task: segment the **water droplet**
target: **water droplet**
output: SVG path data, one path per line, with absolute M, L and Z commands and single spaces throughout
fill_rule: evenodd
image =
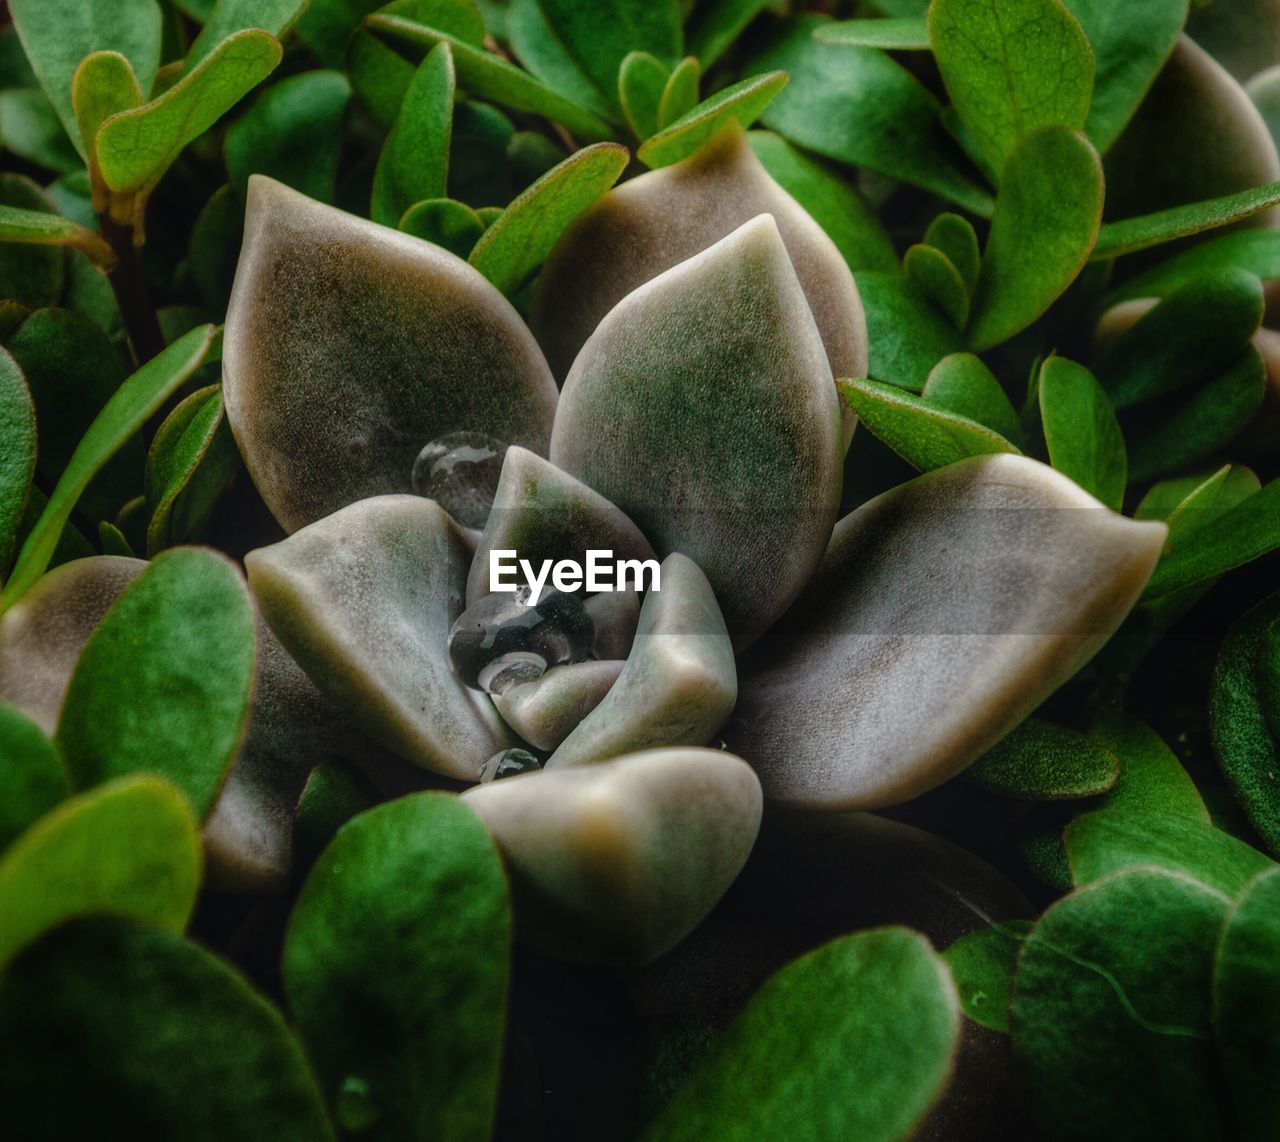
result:
M 466 686 L 499 694 L 519 684 L 537 680 L 550 666 L 583 660 L 590 656 L 593 636 L 593 622 L 576 595 L 545 590 L 535 606 L 525 605 L 530 596 L 529 588 L 523 587 L 514 593 L 495 593 L 477 600 L 457 619 L 449 635 L 449 651 L 454 672 Z
M 535 754 L 522 748 L 514 747 L 499 752 L 489 759 L 480 769 L 479 778 L 482 783 L 489 782 L 493 780 L 541 769 L 543 763 Z
M 373 1100 L 369 1083 L 361 1077 L 352 1075 L 345 1078 L 340 1085 L 335 1102 L 335 1113 L 340 1125 L 349 1133 L 361 1133 L 371 1128 L 379 1120 L 380 1112 Z
M 412 485 L 417 494 L 434 500 L 459 523 L 470 528 L 484 528 L 490 512 L 500 477 L 507 446 L 491 437 L 479 432 L 460 431 L 447 434 L 427 444 L 415 460 L 412 475 Z

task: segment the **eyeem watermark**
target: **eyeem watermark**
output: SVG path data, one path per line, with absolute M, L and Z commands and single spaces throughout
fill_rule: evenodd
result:
M 514 593 L 527 585 L 530 589 L 524 605 L 535 606 L 549 580 L 556 591 L 570 593 L 584 589 L 591 593 L 637 590 L 660 591 L 661 569 L 657 560 L 616 559 L 610 549 L 589 549 L 584 564 L 570 558 L 557 561 L 543 560 L 536 570 L 531 561 L 519 558 L 515 549 L 494 549 L 490 551 L 489 566 L 490 591 Z

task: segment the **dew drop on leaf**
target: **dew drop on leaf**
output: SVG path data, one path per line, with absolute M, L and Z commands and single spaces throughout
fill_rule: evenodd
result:
M 460 431 L 447 434 L 427 444 L 416 457 L 412 473 L 412 486 L 417 494 L 436 501 L 459 523 L 466 527 L 479 529 L 484 527 L 491 509 L 499 480 L 507 445 L 480 432 Z

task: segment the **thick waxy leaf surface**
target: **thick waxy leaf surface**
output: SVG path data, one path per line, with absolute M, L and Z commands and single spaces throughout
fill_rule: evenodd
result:
M 1167 534 L 1161 525 L 1130 521 L 1105 509 L 1066 478 L 1023 456 L 996 455 L 971 459 L 916 479 L 868 503 L 840 522 L 822 565 L 785 622 L 742 666 L 739 702 L 725 735 L 727 743 L 757 766 L 768 797 L 814 807 L 875 807 L 908 799 L 948 779 L 992 746 L 1095 653 L 1126 615 L 1150 574 Z
M 186 58 L 186 67 L 191 68 L 216 51 L 229 38 L 246 30 L 257 29 L 265 31 L 279 39 L 293 26 L 307 6 L 307 0 L 216 0 L 202 29 Z
M 844 21 L 820 28 L 815 32 L 816 38 L 825 43 L 882 48 L 886 50 L 929 50 L 931 46 L 926 21 L 920 18 L 891 18 L 857 19 Z
M 868 368 L 870 377 L 914 391 L 921 391 L 932 370 L 943 358 L 964 349 L 964 338 L 899 272 L 859 272 L 857 279 L 865 314 L 869 357 Z
M 68 246 L 79 248 L 103 264 L 110 264 L 115 256 L 98 235 L 74 222 L 40 210 L 29 210 L 8 206 L 0 206 L 0 241 L 37 245 Z
M 750 126 L 786 85 L 788 78 L 784 71 L 749 78 L 725 88 L 667 124 L 639 147 L 637 157 L 648 166 L 655 168 L 669 165 L 689 157 L 730 122 L 735 122 L 745 128 Z
M 537 680 L 514 688 L 502 695 L 494 695 L 494 702 L 504 721 L 526 741 L 539 750 L 554 751 L 604 699 L 618 679 L 626 664 L 623 660 L 588 660 L 554 667 Z
M 409 489 L 414 458 L 427 443 L 451 431 L 475 431 L 544 452 L 557 394 L 541 354 L 513 308 L 481 275 L 447 252 L 316 203 L 261 177 L 251 181 L 245 242 L 226 328 L 224 390 L 227 413 L 250 472 L 270 509 L 292 531 L 361 498 Z
M 753 640 L 786 609 L 821 557 L 838 505 L 842 448 L 840 412 L 825 350 L 777 227 L 768 216 L 753 220 L 708 250 L 636 290 L 615 307 L 581 351 L 565 383 L 552 437 L 551 461 L 605 495 L 634 520 L 662 556 L 680 550 L 703 569 L 721 605 L 730 633 L 740 646 Z
M 1080 734 L 1036 718 L 1028 718 L 969 768 L 966 776 L 983 787 L 998 793 L 1035 800 L 1086 797 L 1106 792 L 1115 784 L 1119 773 L 1119 761 L 1105 747 Z
M 1103 717 L 1091 727 L 1089 736 L 1102 744 L 1120 760 L 1120 775 L 1102 803 L 1107 809 L 1127 812 L 1155 812 L 1181 816 L 1204 825 L 1210 824 L 1209 813 L 1193 781 L 1166 743 L 1149 727 L 1131 716 L 1121 714 Z
M 641 752 L 583 768 L 547 770 L 498 780 L 467 791 L 462 798 L 492 832 L 510 871 L 521 939 L 558 956 L 580 962 L 645 963 L 678 944 L 713 907 L 744 865 L 759 828 L 762 807 L 759 783 L 744 761 L 722 751 L 674 748 Z
M 392 1138 L 478 1139 L 491 1135 L 505 1031 L 511 932 L 507 887 L 494 843 L 469 808 L 451 795 L 414 794 L 362 813 L 340 829 L 309 874 L 291 919 L 284 950 L 283 969 L 286 994 L 329 1102 L 342 1126 L 354 1132 L 376 1126 L 378 1136 Z
M 1214 1065 L 1210 1026 L 1210 985 L 1215 947 L 1228 904 L 1226 897 L 1186 877 L 1155 869 L 1136 869 L 1111 876 L 1074 893 L 1047 910 L 1027 939 L 1019 960 L 1012 1010 L 1014 1043 L 1041 1126 L 1052 1139 L 1083 1139 L 1112 1136 L 1216 1139 L 1226 1137 L 1212 1080 Z
M 632 51 L 623 60 L 618 73 L 618 90 L 620 105 L 628 124 L 641 141 L 656 133 L 660 126 L 659 111 L 662 97 L 671 73 L 668 66 L 647 51 Z
M 549 767 L 565 767 L 602 761 L 629 752 L 663 746 L 694 746 L 707 744 L 729 716 L 737 696 L 737 678 L 731 641 L 715 596 L 706 578 L 693 561 L 675 552 L 661 564 L 662 588 L 646 594 L 631 652 L 616 683 L 604 699 L 562 743 L 547 763 Z
M 300 1046 L 277 1011 L 227 965 L 198 946 L 157 928 L 115 919 L 78 920 L 50 934 L 8 968 L 0 988 L 0 1047 L 11 1061 L 0 1081 L 11 1129 L 26 1137 L 153 1137 L 214 1138 L 242 1142 L 269 1137 L 284 1142 L 325 1142 L 333 1136 L 316 1084 Z
M 942 1093 L 951 1074 L 960 1031 L 960 1013 L 955 986 L 945 965 L 921 935 L 901 928 L 883 928 L 840 938 L 788 965 L 761 988 L 643 1138 L 650 1142 L 702 1139 L 743 1140 L 762 1137 L 855 1138 L 878 1142 L 907 1137 Z M 710 1106 L 734 1108 L 711 1119 L 704 1110 Z
M 0 705 L 0 851 L 39 818 L 71 794 L 70 780 L 57 748 L 36 724 L 17 710 L 7 705 Z
M 919 243 L 909 248 L 903 260 L 903 267 L 907 280 L 934 305 L 950 323 L 958 329 L 963 329 L 967 323 L 970 303 L 969 291 L 959 271 L 944 252 L 930 245 Z
M 1127 459 L 1124 439 L 1108 396 L 1096 379 L 1084 366 L 1054 355 L 1045 362 L 1039 373 L 1038 396 L 1042 424 L 1051 464 L 1113 510 L 1120 511 L 1127 480 Z
M 971 354 L 959 353 L 947 356 L 931 370 L 921 394 L 924 400 L 942 409 L 983 425 L 1012 442 L 1018 441 L 1022 435 L 1020 419 L 1002 386 L 981 359 Z
M 81 788 L 133 772 L 160 773 L 183 791 L 201 818 L 208 814 L 243 738 L 249 711 L 256 655 L 252 604 L 244 581 L 230 560 L 205 549 L 181 548 L 157 556 L 121 596 L 88 641 L 69 684 L 58 725 L 58 739 L 74 781 Z
M 1260 187 L 1135 218 L 1106 223 L 1101 229 L 1090 260 L 1097 260 L 1116 257 L 1241 221 L 1280 203 L 1280 183 L 1272 182 Z
M 475 780 L 485 761 L 510 742 L 487 696 L 465 688 L 452 673 L 447 646 L 450 628 L 462 610 L 470 551 L 456 526 L 436 503 L 414 496 L 390 496 L 365 499 L 296 533 L 285 541 L 250 553 L 245 560 L 253 590 L 273 631 L 324 694 L 375 740 L 427 769 L 464 780 Z
M 7 351 L 0 350 L 0 437 L 6 444 L 0 459 L 0 577 L 7 570 L 28 500 L 36 465 L 37 448 L 35 407 L 21 368 Z
M 171 785 L 154 777 L 123 779 L 71 799 L 46 814 L 9 846 L 0 860 L 0 904 L 6 920 L 0 939 L 0 964 L 7 964 L 23 947 L 63 921 L 79 915 L 102 913 L 139 918 L 175 931 L 184 928 L 194 906 L 200 875 L 200 853 L 195 823 L 184 799 Z

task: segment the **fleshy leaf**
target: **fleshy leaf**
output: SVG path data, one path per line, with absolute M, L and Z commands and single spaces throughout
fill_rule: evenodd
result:
M 674 67 L 664 89 L 659 106 L 659 128 L 664 129 L 693 110 L 698 102 L 702 73 L 701 63 L 695 58 L 687 57 Z
M 447 197 L 419 202 L 410 208 L 399 221 L 398 228 L 404 233 L 439 246 L 462 259 L 467 259 L 486 230 L 485 223 L 478 213 L 463 203 Z
M 637 157 L 651 168 L 664 167 L 688 158 L 730 122 L 736 122 L 744 128 L 750 127 L 786 85 L 789 76 L 784 72 L 775 72 L 759 76 L 750 77 L 719 91 L 667 125 L 644 142 L 637 152 Z
M 1107 792 L 1116 782 L 1120 769 L 1118 760 L 1105 747 L 1081 734 L 1035 718 L 1029 718 L 974 763 L 965 775 L 983 788 L 1006 795 L 1033 800 L 1078 799 Z
M 39 245 L 75 247 L 104 265 L 110 265 L 115 258 L 110 249 L 98 234 L 55 214 L 0 205 L 0 241 Z
M 738 706 L 724 735 L 727 744 L 755 764 L 769 797 L 796 805 L 837 808 L 876 807 L 906 800 L 952 777 L 1003 737 L 1106 642 L 1141 592 L 1165 540 L 1163 525 L 1135 522 L 1108 511 L 1059 473 L 1024 456 L 994 455 L 967 460 L 913 480 L 871 501 L 840 522 L 823 563 L 784 623 L 742 666 Z
M 1090 729 L 1090 737 L 1098 741 L 1120 760 L 1120 773 L 1114 785 L 1103 800 L 1103 807 L 1116 812 L 1155 812 L 1181 816 L 1204 825 L 1210 824 L 1209 814 L 1194 782 L 1165 742 L 1149 727 L 1129 715 L 1113 715 L 1101 717 Z
M 54 744 L 35 723 L 12 707 L 0 703 L 0 851 L 6 847 L 28 827 L 71 795 L 72 789 L 66 769 Z
M 364 499 L 298 532 L 282 542 L 250 553 L 245 560 L 253 590 L 273 631 L 325 695 L 370 736 L 418 765 L 460 780 L 475 780 L 486 759 L 510 743 L 487 696 L 465 689 L 452 672 L 447 647 L 449 631 L 462 609 L 470 552 L 460 532 L 438 504 L 415 496 L 389 496 Z
M 861 272 L 857 276 L 859 294 L 864 308 L 869 352 L 868 370 L 872 378 L 918 392 L 924 387 L 932 369 L 943 358 L 964 349 L 963 338 L 899 273 Z
M 942 953 L 954 977 L 962 1009 L 967 1017 L 989 1028 L 1003 1033 L 1009 1030 L 1009 1005 L 1012 997 L 1014 968 L 1025 937 L 1031 927 L 1030 922 L 1014 920 L 990 925 L 955 941 Z
M 966 219 L 953 213 L 945 212 L 935 217 L 926 231 L 924 242 L 942 252 L 959 272 L 967 291 L 971 292 L 976 287 L 980 272 L 981 256 L 977 236 L 972 224 Z
M 288 530 L 294 530 L 364 497 L 410 489 L 413 461 L 425 444 L 450 431 L 477 431 L 543 452 L 556 399 L 555 386 L 535 343 L 508 302 L 477 272 L 442 250 L 311 201 L 264 177 L 251 180 L 245 241 L 225 333 L 224 392 L 228 417 L 250 472 L 268 506 Z
M 1023 433 L 1017 412 L 999 382 L 980 358 L 968 353 L 956 353 L 943 358 L 930 373 L 921 394 L 924 400 L 942 409 L 983 425 L 1012 442 L 1018 441 Z
M 668 67 L 648 51 L 631 51 L 623 60 L 619 70 L 618 81 L 619 103 L 629 126 L 638 139 L 643 140 L 656 133 L 660 126 L 659 111 L 662 95 L 671 73 Z
M 542 950 L 576 962 L 646 963 L 672 948 L 712 909 L 741 869 L 757 835 L 762 809 L 759 784 L 744 761 L 722 751 L 670 748 L 637 753 L 582 768 L 548 770 L 502 779 L 469 790 L 461 797 L 492 833 L 510 872 L 521 939 Z
M 1103 199 L 1102 169 L 1096 152 L 1083 136 L 1064 127 L 1047 127 L 1023 139 L 1014 149 L 1005 167 L 973 304 L 968 339 L 974 351 L 983 351 L 1013 336 L 1039 317 L 1068 287 L 1087 261 L 1101 222 Z
M 1090 260 L 1114 258 L 1248 219 L 1261 211 L 1280 204 L 1280 183 L 1272 182 L 1251 190 L 1178 207 L 1139 217 L 1103 224 Z
M 710 68 L 750 24 L 768 5 L 768 0 L 710 0 L 698 7 L 687 29 L 688 51 L 701 62 L 703 67 Z
M 0 458 L 0 578 L 7 569 L 27 504 L 36 465 L 36 421 L 34 404 L 21 368 L 8 352 L 0 349 L 0 438 L 6 443 Z
M 0 291 L 5 297 L 32 308 L 56 305 L 63 295 L 66 277 L 66 255 L 60 247 L 48 244 L 2 242 L 0 246 Z M 24 228 L 54 224 L 63 229 L 50 200 L 35 183 L 26 177 L 10 173 L 0 173 L 0 205 L 18 210 Z M 26 217 L 28 212 L 51 216 L 53 223 L 42 223 Z
M 502 695 L 494 695 L 494 703 L 503 719 L 522 739 L 540 751 L 553 752 L 605 698 L 616 682 L 625 665 L 624 660 L 588 660 L 553 667 L 537 680 L 514 687 Z
M 191 69 L 221 48 L 227 39 L 244 31 L 255 29 L 264 31 L 278 39 L 283 39 L 286 32 L 292 28 L 307 6 L 307 0 L 216 0 L 208 18 L 186 57 L 185 68 Z
M 732 647 L 716 597 L 699 567 L 682 554 L 673 553 L 661 564 L 662 590 L 650 590 L 644 599 L 631 651 L 619 678 L 602 702 L 570 733 L 546 764 L 548 768 L 578 766 L 654 747 L 702 745 L 710 741 L 729 716 L 737 696 L 737 678 Z
M 507 888 L 498 854 L 481 824 L 463 803 L 447 794 L 412 794 L 361 814 L 342 827 L 309 874 L 291 918 L 282 959 L 285 991 L 330 1105 L 343 1128 L 354 1133 L 376 1123 L 381 1136 L 410 1138 L 483 1138 L 491 1134 L 505 1031 L 511 934 Z
M 849 1137 L 879 1142 L 908 1137 L 943 1092 L 951 1074 L 960 1031 L 959 1005 L 950 973 L 922 935 L 901 928 L 883 928 L 842 937 L 788 965 L 760 989 L 644 1136 L 646 1142 L 675 1142 L 709 1137 L 701 1107 L 716 1106 L 735 1108 L 715 1122 L 709 1136 L 725 1141 L 767 1137 Z
M 930 245 L 919 243 L 910 247 L 904 256 L 903 265 L 907 281 L 932 303 L 953 326 L 963 330 L 968 320 L 970 305 L 969 291 L 959 271 L 944 252 Z
M 552 436 L 551 461 L 603 494 L 634 520 L 662 557 L 677 550 L 693 559 L 707 576 L 737 645 L 749 644 L 787 608 L 820 558 L 838 507 L 842 447 L 840 413 L 827 356 L 777 225 L 764 215 L 625 297 L 605 318 L 582 350 L 567 377 Z M 801 452 L 789 442 L 805 439 Z
M 0 859 L 0 903 L 6 919 L 0 938 L 0 964 L 8 964 L 17 952 L 50 929 L 74 916 L 102 912 L 145 920 L 173 931 L 182 931 L 192 913 L 200 876 L 200 853 L 195 823 L 184 799 L 169 783 L 150 776 L 120 780 L 67 800 L 40 819 L 11 844 Z
M 1151 268 L 1128 279 L 1107 297 L 1107 305 L 1149 297 L 1162 297 L 1204 276 L 1239 270 L 1251 273 L 1265 281 L 1280 278 L 1280 230 L 1264 229 L 1247 229 L 1228 233 L 1199 242 L 1164 259 Z
M 1041 367 L 1037 388 L 1041 420 L 1051 464 L 1111 509 L 1121 510 L 1127 479 L 1127 459 L 1124 440 L 1112 406 L 1104 390 L 1087 368 L 1064 358 L 1052 356 Z
M 229 560 L 206 550 L 186 547 L 161 554 L 125 590 L 89 639 L 72 675 L 58 722 L 58 741 L 74 781 L 81 789 L 134 772 L 156 773 L 169 779 L 186 794 L 201 819 L 209 813 L 243 738 L 248 717 L 256 658 L 252 604 L 242 577 Z
M 931 47 L 926 19 L 921 18 L 866 18 L 843 21 L 820 27 L 814 33 L 819 41 L 830 44 L 871 47 L 887 50 L 928 51 Z

